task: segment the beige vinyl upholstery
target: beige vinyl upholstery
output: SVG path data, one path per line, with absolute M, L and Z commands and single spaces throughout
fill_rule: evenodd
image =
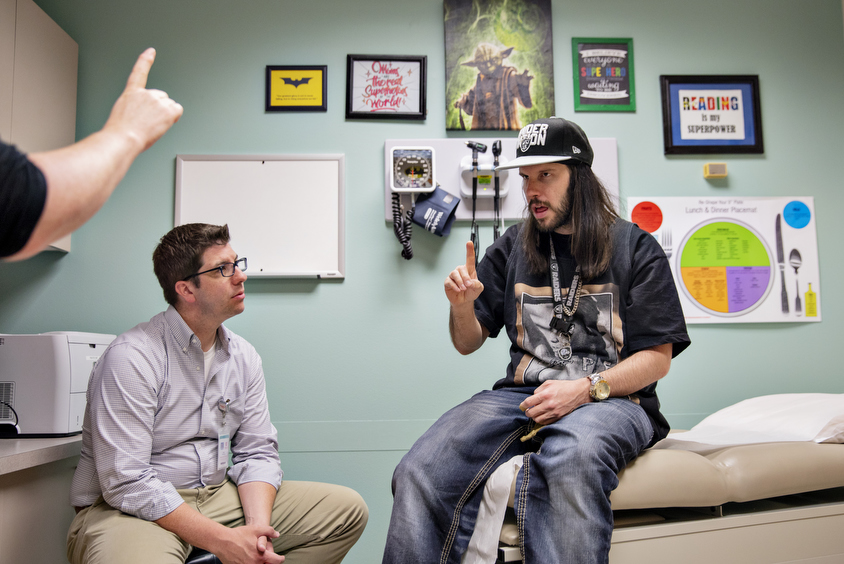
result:
M 732 446 L 701 454 L 685 450 L 651 449 L 644 452 L 625 469 L 619 473 L 619 484 L 610 497 L 613 510 L 717 506 L 729 502 L 743 502 L 844 486 L 844 445 L 807 442 L 781 442 Z M 515 482 L 511 488 L 510 507 L 514 498 Z

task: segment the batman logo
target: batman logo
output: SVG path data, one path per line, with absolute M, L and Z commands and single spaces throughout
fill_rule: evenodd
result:
M 286 77 L 281 77 L 285 84 L 291 85 L 297 88 L 299 85 L 306 84 L 310 81 L 312 77 L 304 77 L 299 79 L 295 79 Z

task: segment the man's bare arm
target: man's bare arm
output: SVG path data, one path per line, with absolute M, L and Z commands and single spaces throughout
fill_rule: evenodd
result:
M 478 322 L 474 312 L 474 302 L 484 289 L 483 285 L 478 279 L 475 267 L 474 245 L 471 241 L 466 243 L 466 262 L 453 270 L 446 279 L 444 285 L 446 295 L 451 305 L 449 320 L 449 329 L 452 341 L 456 349 L 462 354 L 469 354 L 481 347 L 489 335 L 489 331 Z
M 158 140 L 182 116 L 183 108 L 160 90 L 146 89 L 147 78 L 155 57 L 155 50 L 151 48 L 141 54 L 134 66 L 123 92 L 113 106 L 109 119 L 101 130 L 72 145 L 57 150 L 29 154 L 29 158 L 44 174 L 47 185 L 47 197 L 42 214 L 26 245 L 6 260 L 21 260 L 35 255 L 51 243 L 79 228 L 99 210 L 125 175 L 135 158 Z
M 155 521 L 161 527 L 176 534 L 185 542 L 208 551 L 217 556 L 225 564 L 257 563 L 280 564 L 285 558 L 273 554 L 274 559 L 269 560 L 267 554 L 259 552 L 258 547 L 261 539 L 276 538 L 279 534 L 268 525 L 246 525 L 234 528 L 228 528 L 204 516 L 186 504 L 182 504 L 169 514 Z
M 663 344 L 636 352 L 616 366 L 600 373 L 609 384 L 612 396 L 623 397 L 634 393 L 648 385 L 657 381 L 666 375 L 670 367 L 673 344 Z M 539 424 L 546 425 L 557 421 L 581 405 L 592 401 L 589 395 L 590 382 L 586 377 L 573 380 L 548 380 L 535 389 L 534 394 L 523 401 L 520 407 L 531 418 Z

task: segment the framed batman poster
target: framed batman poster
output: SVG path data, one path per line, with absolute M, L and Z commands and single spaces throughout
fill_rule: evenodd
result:
M 275 66 L 267 65 L 266 70 L 266 84 L 265 111 L 327 111 L 327 66 Z

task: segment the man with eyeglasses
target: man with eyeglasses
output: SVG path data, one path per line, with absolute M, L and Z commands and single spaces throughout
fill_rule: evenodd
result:
M 225 563 L 340 563 L 364 529 L 369 511 L 360 496 L 349 488 L 328 484 L 282 481 L 276 431 L 270 420 L 261 360 L 254 348 L 221 324 L 244 310 L 247 258 L 239 258 L 230 245 L 227 225 L 188 224 L 176 227 L 163 237 L 153 254 L 154 269 L 170 308 L 115 339 L 96 364 L 88 388 L 81 457 L 72 483 L 71 502 L 78 511 L 68 534 L 68 558 L 71 563 L 183 563 L 194 546 L 209 551 Z

